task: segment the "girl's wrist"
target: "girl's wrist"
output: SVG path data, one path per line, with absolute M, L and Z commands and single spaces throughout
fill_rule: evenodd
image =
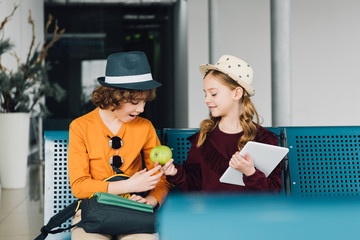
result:
M 244 173 L 246 177 L 249 177 L 255 174 L 256 170 L 254 167 L 252 170 L 246 173 Z
M 175 167 L 175 169 L 172 175 L 170 176 L 175 176 L 178 172 L 178 171 Z

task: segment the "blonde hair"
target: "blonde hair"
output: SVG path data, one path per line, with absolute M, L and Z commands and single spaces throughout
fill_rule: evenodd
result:
M 238 149 L 240 150 L 244 147 L 247 142 L 255 139 L 258 130 L 259 124 L 259 117 L 255 107 L 250 98 L 243 88 L 243 94 L 241 107 L 242 111 L 239 117 L 240 124 L 243 130 L 243 134 L 238 141 Z M 213 117 L 210 113 L 210 118 L 202 121 L 200 125 L 200 131 L 198 140 L 197 147 L 199 147 L 205 142 L 207 135 L 217 127 L 222 117 Z M 241 87 L 239 84 L 227 75 L 221 72 L 215 70 L 211 70 L 206 73 L 204 77 L 210 74 L 217 78 L 220 82 L 232 90 L 236 89 L 237 87 Z M 256 123 L 253 122 L 254 117 L 256 117 Z

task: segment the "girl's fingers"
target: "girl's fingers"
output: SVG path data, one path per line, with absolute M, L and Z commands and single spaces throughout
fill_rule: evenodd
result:
M 235 156 L 233 157 L 229 160 L 233 162 L 233 164 L 240 164 L 242 160 L 242 159 L 239 158 Z
M 168 169 L 170 165 L 171 166 L 174 160 L 172 159 L 170 159 L 163 167 L 167 169 L 167 167 Z
M 230 161 L 229 164 L 229 166 L 235 169 L 236 168 L 232 161 Z
M 251 157 L 248 153 L 245 153 L 244 156 L 245 160 L 249 162 L 253 162 L 252 158 Z
M 231 157 L 234 159 L 239 161 L 243 158 L 242 157 L 239 152 L 237 152 Z
M 230 164 L 233 168 L 237 168 L 241 163 L 239 160 L 235 159 L 232 158 L 229 163 L 229 166 Z
M 175 160 L 171 159 L 162 167 L 162 172 L 165 172 L 163 173 L 168 174 L 172 169 L 174 167 L 173 162 Z

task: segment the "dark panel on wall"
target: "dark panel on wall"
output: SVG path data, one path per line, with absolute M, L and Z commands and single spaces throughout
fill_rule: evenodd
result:
M 88 60 L 105 59 L 112 52 L 140 50 L 145 52 L 149 59 L 154 79 L 164 84 L 157 91 L 157 98 L 154 102 L 148 103 L 143 116 L 151 120 L 156 128 L 173 127 L 174 123 L 173 95 L 174 91 L 173 74 L 173 5 L 161 5 L 129 6 L 121 4 L 58 4 L 45 3 L 45 15 L 47 20 L 48 14 L 52 14 L 54 18 L 58 20 L 59 27 L 66 29 L 65 35 L 51 48 L 48 54 L 48 59 L 52 66 L 49 76 L 52 81 L 56 81 L 67 90 L 67 99 L 59 104 L 48 98 L 46 103 L 52 114 L 51 118 L 58 118 L 73 119 L 89 111 L 94 108 L 91 103 L 82 101 L 81 70 L 81 61 Z

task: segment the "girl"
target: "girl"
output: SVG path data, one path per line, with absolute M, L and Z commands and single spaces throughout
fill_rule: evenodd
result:
M 259 125 L 259 117 L 250 97 L 254 95 L 255 91 L 251 84 L 253 77 L 253 70 L 246 62 L 233 56 L 223 55 L 215 65 L 205 64 L 200 66 L 200 72 L 204 75 L 203 84 L 205 96 L 205 102 L 210 111 L 210 119 L 203 120 L 200 126 L 200 131 L 189 138 L 192 144 L 185 163 L 181 165 L 174 164 L 172 159 L 161 168 L 167 177 L 167 180 L 181 190 L 186 191 L 204 191 L 208 192 L 219 191 L 235 192 L 244 191 L 265 191 L 280 192 L 282 188 L 282 162 L 277 166 L 269 176 L 265 177 L 264 173 L 254 167 L 254 162 L 248 154 L 243 157 L 238 154 L 248 141 L 255 141 L 278 146 L 278 136 Z M 244 186 L 221 183 L 219 179 L 229 166 L 243 173 Z M 252 122 L 255 116 L 256 122 Z
M 107 59 L 106 76 L 97 79 L 101 85 L 94 90 L 92 97 L 97 108 L 89 113 L 74 120 L 70 126 L 69 135 L 68 163 L 70 184 L 74 196 L 81 199 L 87 198 L 96 192 L 105 192 L 120 195 L 132 194 L 130 199 L 151 205 L 154 207 L 162 203 L 171 186 L 166 180 L 162 173 L 157 171 L 161 168 L 152 163 L 149 156 L 152 148 L 160 144 L 155 129 L 149 120 L 137 116 L 143 112 L 146 102 L 155 99 L 155 88 L 162 85 L 152 79 L 149 63 L 143 52 L 112 53 Z M 91 233 L 86 233 L 82 228 L 76 227 L 72 231 L 72 239 L 111 239 L 111 236 Z M 157 234 L 132 234 L 128 235 L 117 236 L 117 239 L 158 239 Z M 130 177 L 126 180 L 113 182 L 101 181 L 115 174 L 119 169 Z M 79 210 L 73 220 L 73 225 L 81 220 L 81 210 Z M 150 191 L 148 195 L 143 197 L 139 193 Z M 141 153 L 142 153 L 147 170 L 143 166 Z

